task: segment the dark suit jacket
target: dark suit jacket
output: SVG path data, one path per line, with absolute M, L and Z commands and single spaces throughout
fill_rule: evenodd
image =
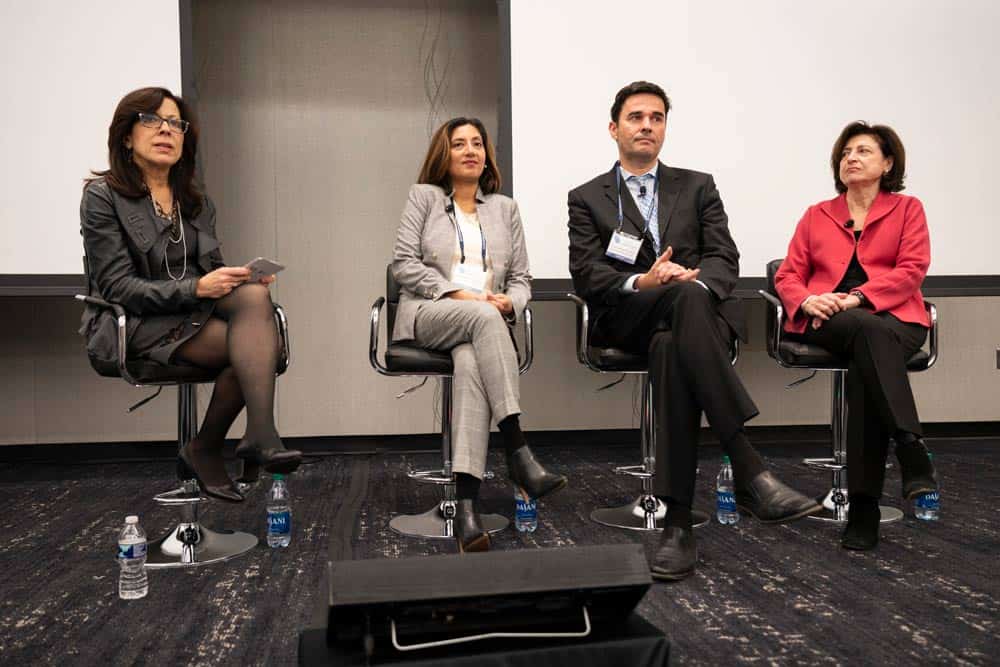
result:
M 86 185 L 80 207 L 81 229 L 88 266 L 91 293 L 122 306 L 131 316 L 128 320 L 129 341 L 142 319 L 150 316 L 177 315 L 153 318 L 164 336 L 175 326 L 197 310 L 196 319 L 207 319 L 212 310 L 200 308 L 203 300 L 195 295 L 199 276 L 224 265 L 215 233 L 215 207 L 207 197 L 198 216 L 186 221 L 197 230 L 198 270 L 188 272 L 188 277 L 176 282 L 169 278 L 163 269 L 165 241 L 169 233 L 170 223 L 156 216 L 148 198 L 134 199 L 123 197 L 112 190 L 102 177 Z M 83 315 L 80 332 L 88 338 L 88 352 L 101 358 L 109 354 L 113 361 L 117 341 L 106 339 L 114 330 L 112 313 L 88 305 Z
M 728 220 L 720 197 L 711 175 L 694 171 L 669 167 L 660 163 L 658 169 L 658 217 L 661 250 L 673 247 L 673 261 L 686 267 L 701 269 L 699 278 L 719 299 L 719 312 L 739 337 L 746 340 L 746 326 L 739 300 L 732 296 L 739 273 L 739 254 L 728 229 Z M 630 298 L 620 290 L 631 275 L 647 271 L 656 260 L 656 252 L 641 215 L 625 185 L 621 182 L 621 197 L 624 216 L 623 231 L 644 238 L 634 266 L 609 257 L 605 253 L 613 233 L 618 227 L 618 194 L 614 168 L 569 192 L 568 198 L 569 218 L 569 266 L 577 295 L 586 300 L 594 312 L 594 322 L 623 298 Z

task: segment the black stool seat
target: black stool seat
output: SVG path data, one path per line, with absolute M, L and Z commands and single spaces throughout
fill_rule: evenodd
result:
M 453 371 L 453 361 L 450 353 L 430 350 L 408 343 L 391 343 L 387 348 L 385 355 L 386 368 L 392 373 L 433 374 L 451 375 Z
M 847 367 L 845 361 L 820 346 L 799 341 L 783 340 L 778 345 L 778 355 L 787 366 L 813 368 L 842 369 Z M 921 371 L 927 368 L 930 357 L 928 351 L 918 350 L 907 362 L 907 369 L 911 371 Z
M 218 371 L 191 366 L 163 365 L 157 362 L 148 360 L 127 360 L 126 368 L 130 376 L 137 384 L 144 385 L 176 384 L 212 382 L 218 376 Z M 91 364 L 100 375 L 106 377 L 122 377 L 117 362 L 105 362 L 95 359 L 91 359 Z
M 631 353 L 618 348 L 588 346 L 587 355 L 591 363 L 602 371 L 611 372 L 645 372 L 647 368 L 647 359 L 645 355 Z

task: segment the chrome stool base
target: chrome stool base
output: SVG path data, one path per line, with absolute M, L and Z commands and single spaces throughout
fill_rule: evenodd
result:
M 843 490 L 831 489 L 823 499 L 822 504 L 824 508 L 823 512 L 808 516 L 808 518 L 829 523 L 846 524 L 849 505 L 847 493 Z M 879 507 L 881 516 L 880 523 L 884 524 L 899 521 L 905 514 L 897 508 L 880 505 Z
M 590 515 L 591 520 L 603 525 L 631 530 L 648 531 L 663 530 L 663 522 L 666 512 L 666 505 L 653 495 L 639 497 L 631 503 L 617 507 L 596 509 Z M 709 523 L 710 518 L 707 513 L 697 510 L 692 511 L 693 526 L 696 528 L 704 526 Z M 647 505 L 651 510 L 655 505 L 655 510 L 647 512 Z
M 146 567 L 152 569 L 195 567 L 229 560 L 250 551 L 259 541 L 253 534 L 231 531 L 213 531 L 201 525 L 198 517 L 200 505 L 209 500 L 199 490 L 195 480 L 184 480 L 179 488 L 156 495 L 153 499 L 161 505 L 178 507 L 181 515 L 180 522 L 164 536 L 148 545 Z
M 250 551 L 257 545 L 258 539 L 253 535 L 241 532 L 225 531 L 214 531 L 204 527 L 197 523 L 180 523 L 164 537 L 148 545 L 146 567 L 150 569 L 182 568 L 194 567 L 227 561 Z M 193 542 L 193 548 L 184 542 Z
M 413 515 L 402 515 L 394 517 L 389 523 L 390 528 L 398 534 L 410 537 L 433 539 L 454 539 L 454 534 L 452 528 L 452 519 L 445 517 L 445 506 L 448 501 L 443 501 L 439 505 L 421 514 Z M 481 514 L 480 519 L 485 530 L 490 534 L 496 534 L 506 529 L 509 525 L 509 521 L 506 517 L 496 514 Z

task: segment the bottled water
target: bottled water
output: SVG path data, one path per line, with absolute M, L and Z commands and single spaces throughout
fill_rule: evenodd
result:
M 289 496 L 283 475 L 274 473 L 272 486 L 267 495 L 267 543 L 272 548 L 289 546 L 291 539 L 291 509 Z
M 930 521 L 936 521 L 939 519 L 940 505 L 939 488 L 933 492 L 923 493 L 917 496 L 914 503 L 915 516 L 919 519 Z M 932 460 L 932 455 L 928 453 L 928 458 Z
M 520 532 L 534 532 L 537 528 L 538 523 L 537 518 L 537 500 L 529 496 L 526 491 L 515 485 L 514 491 L 515 505 L 515 527 Z
M 124 526 L 121 531 L 118 538 L 118 558 L 120 566 L 119 589 L 119 597 L 126 600 L 144 598 L 148 592 L 148 580 L 145 567 L 147 548 L 146 536 L 138 521 L 138 516 L 131 515 L 126 517 Z
M 722 465 L 717 477 L 717 519 L 721 525 L 731 525 L 737 523 L 740 517 L 736 507 L 734 492 L 733 473 L 729 456 L 723 456 Z

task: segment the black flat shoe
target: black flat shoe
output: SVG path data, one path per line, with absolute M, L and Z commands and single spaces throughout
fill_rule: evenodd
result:
M 483 527 L 478 513 L 475 508 L 474 500 L 468 499 L 461 499 L 456 502 L 456 515 L 453 521 L 453 530 L 460 553 L 489 551 L 490 545 L 490 537 Z
M 822 511 L 822 505 L 815 500 L 793 489 L 782 482 L 769 471 L 758 474 L 748 485 L 737 484 L 735 491 L 736 504 L 739 509 L 750 514 L 763 523 L 779 523 L 792 521 Z
M 917 438 L 905 444 L 897 442 L 895 452 L 900 465 L 901 475 L 901 493 L 904 500 L 911 500 L 922 494 L 936 491 L 938 487 L 936 473 L 925 445 L 922 439 Z
M 302 457 L 302 451 L 286 449 L 283 445 L 266 449 L 262 448 L 256 443 L 250 442 L 244 439 L 236 446 L 235 455 L 240 458 L 255 463 L 271 473 L 288 474 L 294 471 L 300 465 Z
M 194 459 L 188 451 L 188 445 L 179 450 L 178 459 L 178 475 L 183 479 L 195 479 L 201 491 L 207 495 L 224 501 L 236 503 L 244 501 L 244 496 L 240 493 L 231 480 L 225 485 L 206 484 L 203 480 L 197 469 L 193 464 Z
M 871 499 L 860 501 L 855 498 L 850 500 L 848 511 L 848 520 L 841 541 L 842 548 L 852 550 L 865 551 L 874 549 L 878 545 L 881 515 L 877 502 Z
M 565 476 L 548 472 L 537 460 L 527 445 L 523 445 L 507 457 L 507 463 L 508 475 L 511 481 L 525 491 L 531 498 L 538 499 L 564 488 L 569 483 Z
M 697 553 L 693 528 L 682 528 L 674 526 L 666 526 L 663 530 L 662 536 L 651 566 L 651 575 L 653 579 L 667 581 L 675 581 L 683 579 L 693 574 L 697 561 Z

